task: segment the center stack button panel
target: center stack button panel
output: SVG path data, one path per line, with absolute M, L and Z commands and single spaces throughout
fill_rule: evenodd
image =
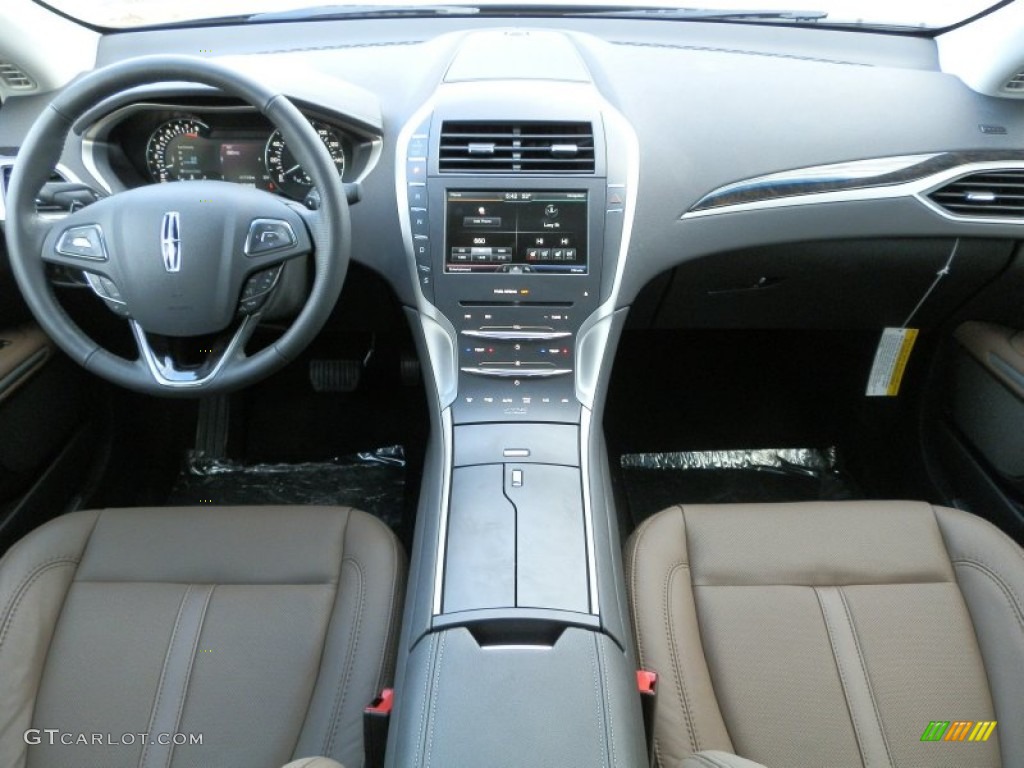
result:
M 512 420 L 523 417 L 541 420 L 576 420 L 574 376 L 575 344 L 574 313 L 567 309 L 544 307 L 483 307 L 465 309 L 459 317 L 458 332 L 460 384 L 455 413 L 457 422 L 473 421 Z

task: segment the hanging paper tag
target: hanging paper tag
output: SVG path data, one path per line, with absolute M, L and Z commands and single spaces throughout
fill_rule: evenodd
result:
M 866 395 L 870 397 L 894 397 L 898 395 L 902 380 L 910 355 L 918 334 L 918 329 L 910 328 L 886 328 L 882 333 L 871 370 L 867 387 Z

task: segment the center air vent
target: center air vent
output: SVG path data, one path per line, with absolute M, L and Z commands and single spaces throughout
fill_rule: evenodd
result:
M 443 123 L 440 145 L 439 170 L 443 173 L 506 174 L 593 173 L 595 169 L 595 152 L 592 125 L 586 122 L 547 122 L 447 121 Z
M 1024 169 L 1018 170 L 1009 170 L 981 172 L 960 178 L 930 193 L 929 198 L 951 213 L 958 215 L 991 218 L 1024 218 Z

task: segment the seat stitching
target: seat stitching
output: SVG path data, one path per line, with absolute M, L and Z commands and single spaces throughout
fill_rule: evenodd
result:
M 417 733 L 416 744 L 418 748 L 422 750 L 425 744 L 424 738 L 425 724 L 429 714 L 429 699 L 430 683 L 433 677 L 432 670 L 428 669 L 428 674 L 424 674 L 424 682 L 421 707 L 420 710 L 420 721 Z M 436 635 L 431 635 L 428 641 L 430 644 L 430 656 L 436 660 L 437 642 Z
M 684 715 L 693 752 L 700 752 L 700 741 L 693 718 L 686 686 L 678 660 L 678 654 L 679 648 L 673 627 L 670 594 L 672 582 L 677 572 L 682 569 L 689 571 L 689 565 L 685 562 L 679 560 L 667 573 L 663 587 L 663 616 L 669 639 L 671 651 L 671 659 L 678 692 L 683 705 Z
M 635 629 L 637 644 L 638 661 L 643 668 L 644 658 L 640 622 L 636 619 L 634 607 L 638 604 L 636 567 L 637 557 L 641 542 L 645 537 L 654 522 L 659 516 L 655 515 L 642 522 L 635 532 L 631 554 L 629 559 L 631 603 L 630 607 L 634 614 L 633 624 Z M 680 506 L 676 505 L 676 509 L 682 510 Z
M 957 509 L 954 511 L 971 516 L 968 518 L 982 525 L 980 526 L 988 529 L 996 534 L 996 537 L 1011 545 L 1011 549 L 1020 560 L 1024 561 L 1024 549 L 1017 545 L 1013 538 L 988 520 Z M 931 505 L 932 510 L 937 526 L 945 544 L 946 537 L 942 522 L 939 520 L 938 507 Z M 947 553 L 949 548 L 947 544 Z
M 1012 588 L 990 565 L 974 559 L 962 558 L 953 561 L 954 566 L 961 565 L 974 568 L 991 579 L 1003 594 L 1022 629 L 1024 629 L 1024 610 L 1021 605 L 1020 599 Z
M 0 650 L 2 648 L 8 633 L 21 602 L 31 586 L 45 571 L 67 565 L 78 565 L 80 560 L 70 555 L 61 555 L 39 562 L 22 580 L 14 591 L 3 613 L 3 623 L 0 629 Z
M 146 733 L 151 733 L 154 727 L 161 697 L 167 674 L 168 663 L 186 603 L 194 585 L 189 584 L 183 594 L 169 640 L 157 687 L 151 707 L 151 714 Z M 140 768 L 145 765 L 150 745 L 147 739 L 140 754 L 139 763 Z
M 637 572 L 636 563 L 641 541 L 645 537 L 648 526 L 645 522 L 637 531 L 633 541 L 632 551 L 628 560 L 629 564 L 630 586 L 630 607 L 633 614 L 633 625 L 635 630 L 638 660 L 640 667 L 644 667 L 644 657 L 641 626 L 636 614 L 637 596 Z
M 388 609 L 384 615 L 387 617 L 387 625 L 384 636 L 384 643 L 380 657 L 377 674 L 377 690 L 374 695 L 382 689 L 385 683 L 385 667 L 392 651 L 391 647 L 394 633 L 395 617 L 395 610 L 399 563 L 397 547 L 393 536 L 388 536 L 392 557 L 392 584 L 389 593 Z
M 344 704 L 347 695 L 359 639 L 365 603 L 365 590 L 364 585 L 365 577 L 361 564 L 354 557 L 347 557 L 342 560 L 342 570 L 347 563 L 355 567 L 358 577 L 358 596 L 357 609 L 342 676 L 339 680 L 339 686 L 336 692 L 327 738 L 325 753 L 327 757 L 332 754 Z M 341 585 L 339 581 L 339 590 Z
M 597 667 L 593 668 L 599 725 L 605 736 L 604 743 L 605 753 L 611 760 L 613 766 L 618 764 L 616 753 L 613 726 L 614 722 L 606 705 L 605 698 L 600 691 L 608 691 L 608 681 L 606 665 L 602 649 L 600 645 L 599 638 L 595 635 L 592 639 L 592 657 Z M 601 676 L 602 687 L 598 686 L 598 672 Z
M 615 745 L 614 720 L 603 701 L 601 702 L 604 707 L 605 726 L 608 736 L 611 761 L 613 766 L 618 765 L 617 752 Z M 601 671 L 604 691 L 609 691 L 607 663 L 603 649 L 600 643 L 600 638 L 595 634 L 593 641 L 596 648 L 599 667 Z
M 434 679 L 432 687 L 429 705 L 430 713 L 430 725 L 428 733 L 426 749 L 426 760 L 424 768 L 429 768 L 431 762 L 435 731 L 437 718 L 434 713 L 438 697 L 438 693 L 440 686 L 442 664 L 446 643 L 447 635 L 442 635 L 438 648 L 437 659 L 433 675 Z
M 894 765 L 892 754 L 885 729 L 864 657 L 855 623 L 846 596 L 842 587 L 837 587 L 851 629 L 855 646 L 877 722 L 890 766 Z
M 839 651 L 835 643 L 833 625 L 822 601 L 819 588 L 812 587 L 821 611 L 830 645 L 839 675 L 844 695 L 851 718 L 859 750 L 861 754 L 861 760 L 865 768 L 870 768 L 864 747 L 862 730 L 855 708 L 850 700 L 846 675 Z
M 202 629 L 205 622 L 205 617 L 214 591 L 217 585 L 211 585 L 207 592 L 202 611 L 198 621 L 192 643 L 191 660 L 184 682 L 175 720 L 175 731 L 180 725 L 182 715 L 195 662 L 196 654 Z M 172 764 L 175 745 L 172 743 L 167 753 L 167 760 L 165 764 L 168 768 Z
M 657 766 L 660 768 L 665 765 L 664 761 L 662 760 L 660 743 L 656 735 L 653 740 L 653 747 L 655 754 Z

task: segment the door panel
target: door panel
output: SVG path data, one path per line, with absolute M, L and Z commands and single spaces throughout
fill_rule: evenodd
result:
M 970 321 L 960 325 L 954 334 L 960 346 L 954 365 L 954 385 L 952 395 L 952 411 L 954 422 L 962 434 L 985 458 L 1003 479 L 1024 492 L 1024 332 L 996 324 Z
M 18 328 L 0 329 L 0 403 L 12 395 L 18 388 L 30 380 L 46 362 L 53 352 L 53 345 L 40 328 L 32 323 Z

